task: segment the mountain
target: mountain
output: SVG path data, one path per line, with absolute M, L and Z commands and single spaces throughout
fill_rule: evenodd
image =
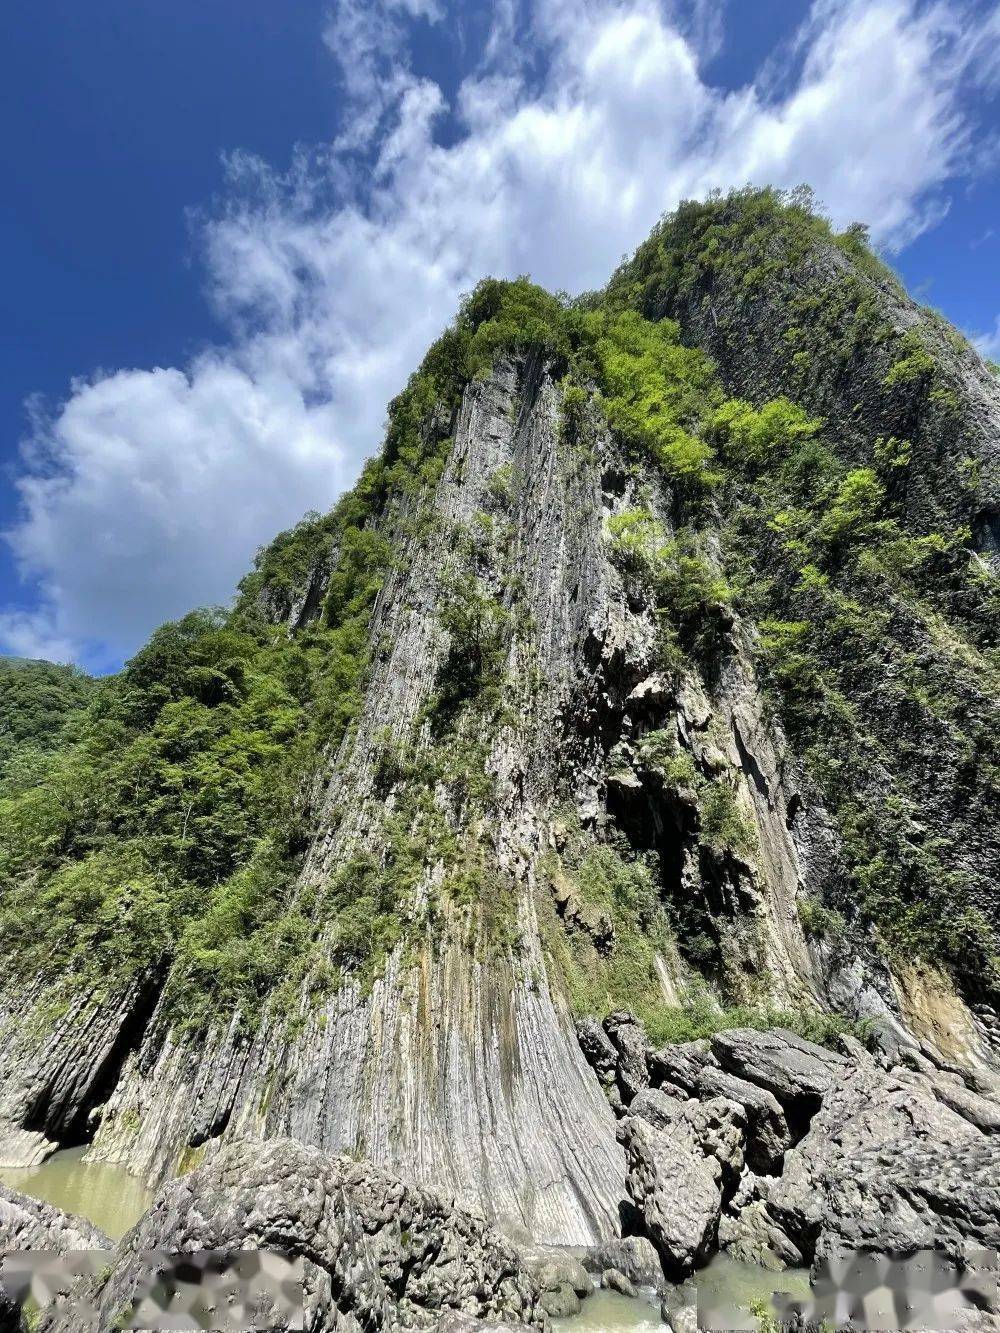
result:
M 712 1033 L 780 1029 L 841 1050 L 816 1066 L 837 1077 L 860 1038 L 894 1068 L 901 1052 L 978 1080 L 984 1099 L 999 1061 L 1000 788 L 1000 380 L 943 317 L 912 302 L 857 228 L 835 235 L 804 194 L 758 190 L 681 205 L 597 293 L 567 302 L 523 280 L 481 282 L 389 409 L 384 448 L 330 515 L 311 515 L 260 552 L 229 611 L 196 612 L 159 630 L 116 679 L 103 683 L 27 775 L 6 774 L 0 799 L 1 937 L 9 967 L 0 1000 L 0 1158 L 30 1163 L 71 1142 L 160 1182 L 249 1139 L 287 1137 L 328 1152 L 347 1152 L 521 1227 L 538 1242 L 593 1245 L 619 1235 L 644 1145 L 616 1116 L 649 1078 L 650 1049 L 702 1051 Z M 775 1095 L 750 1048 L 717 1036 L 712 1059 Z M 814 1092 L 793 1091 L 781 1111 L 804 1134 Z M 704 1076 L 672 1068 L 669 1083 L 700 1095 Z M 630 1089 L 626 1046 L 645 1072 Z
M 58 665 L 48 661 L 0 656 L 0 775 L 17 754 L 24 760 L 29 752 L 49 750 L 59 744 L 67 723 L 89 702 L 95 685 L 90 677 L 75 667 Z

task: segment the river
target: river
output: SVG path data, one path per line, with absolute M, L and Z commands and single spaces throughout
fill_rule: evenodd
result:
M 39 1166 L 28 1168 L 0 1168 L 0 1182 L 88 1219 L 115 1240 L 130 1229 L 150 1204 L 153 1192 L 121 1166 L 84 1161 L 85 1147 L 61 1150 Z M 749 1314 L 748 1305 L 754 1299 L 767 1299 L 774 1290 L 783 1290 L 805 1299 L 809 1293 L 807 1270 L 792 1270 L 776 1274 L 718 1255 L 697 1276 L 701 1299 L 714 1311 L 712 1326 L 722 1328 L 755 1328 L 757 1322 Z M 633 1300 L 608 1291 L 599 1291 L 585 1301 L 579 1315 L 553 1321 L 554 1333 L 649 1333 L 666 1328 L 659 1315 L 660 1302 L 651 1291 Z

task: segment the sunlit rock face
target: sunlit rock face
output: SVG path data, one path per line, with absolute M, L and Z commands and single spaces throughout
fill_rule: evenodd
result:
M 384 462 L 333 517 L 308 522 L 264 552 L 223 629 L 245 635 L 249 660 L 178 677 L 213 719 L 258 678 L 329 718 L 288 801 L 296 812 L 279 871 L 231 909 L 212 876 L 187 887 L 182 925 L 156 955 L 98 986 L 77 956 L 60 977 L 13 967 L 2 994 L 0 1162 L 28 1164 L 71 1142 L 158 1183 L 240 1145 L 286 1138 L 326 1154 L 348 1153 L 543 1244 L 598 1246 L 639 1231 L 679 1273 L 702 1263 L 721 1238 L 792 1261 L 816 1247 L 816 1222 L 802 1219 L 789 1163 L 814 1140 L 832 1087 L 862 1087 L 856 1053 L 793 1043 L 855 1026 L 891 1070 L 907 1067 L 935 1106 L 981 1135 L 995 1131 L 996 985 L 989 945 L 996 927 L 996 599 L 992 570 L 1000 391 L 976 355 L 866 259 L 781 205 L 759 215 L 736 199 L 669 221 L 595 300 L 570 310 L 525 284 L 485 284 L 391 412 Z M 27 857 L 19 891 L 101 844 L 104 827 L 87 828 L 77 850 Z M 665 1157 L 688 1161 L 690 1226 L 675 1235 Z M 229 991 L 215 977 L 244 935 L 256 943 Z M 202 833 L 183 802 L 165 856 Z M 185 947 L 213 909 L 229 934 Z M 706 1153 L 698 1113 L 676 1111 L 692 1099 L 722 1136 Z M 233 733 L 225 762 L 249 764 L 245 730 Z M 792 1041 L 730 1034 L 793 1025 Z M 306 645 L 293 673 L 279 656 L 284 645 Z M 260 851 L 236 848 L 237 876 Z

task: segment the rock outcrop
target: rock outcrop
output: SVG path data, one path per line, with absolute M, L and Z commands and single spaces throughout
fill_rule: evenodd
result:
M 608 1049 L 585 1023 L 581 1036 L 614 1100 L 641 1067 L 649 1080 L 621 1109 L 619 1132 L 626 1154 L 631 1226 L 653 1242 L 669 1276 L 686 1276 L 718 1246 L 740 1259 L 773 1267 L 822 1261 L 861 1250 L 900 1255 L 933 1248 L 960 1263 L 975 1250 L 1000 1248 L 1000 1137 L 992 1132 L 999 1103 L 972 1089 L 955 1070 L 943 1070 L 911 1054 L 920 1071 L 872 1055 L 849 1034 L 841 1038 L 842 1052 L 826 1049 L 787 1031 L 722 1030 L 708 1040 L 655 1050 L 639 1040 L 635 1022 L 619 1054 L 622 1069 L 608 1066 Z M 628 1020 L 619 1013 L 609 1022 L 609 1047 Z M 714 1074 L 724 1076 L 728 1097 L 717 1096 Z
M 14 961 L 0 993 L 0 1163 L 29 1164 L 73 1142 L 158 1184 L 198 1164 L 202 1172 L 169 1187 L 142 1234 L 202 1242 L 240 1229 L 252 1201 L 238 1191 L 237 1164 L 281 1207 L 308 1159 L 337 1208 L 302 1187 L 300 1229 L 327 1237 L 310 1259 L 328 1305 L 365 1229 L 365 1191 L 388 1197 L 461 1252 L 445 1280 L 426 1247 L 414 1260 L 379 1222 L 393 1279 L 367 1251 L 353 1319 L 378 1318 L 394 1282 L 417 1318 L 523 1317 L 574 1304 L 584 1280 L 546 1259 L 542 1297 L 521 1286 L 523 1266 L 484 1240 L 487 1221 L 544 1246 L 599 1247 L 605 1271 L 638 1283 L 653 1246 L 671 1274 L 690 1272 L 717 1244 L 780 1264 L 859 1239 L 877 1246 L 912 1228 L 949 1246 L 990 1235 L 1000 1055 L 997 601 L 1000 387 L 971 347 L 908 299 L 855 234 L 837 238 L 798 202 L 762 191 L 680 208 L 597 297 L 570 306 L 526 282 L 483 282 L 391 408 L 384 450 L 331 515 L 309 517 L 262 552 L 229 613 L 185 620 L 106 686 L 42 819 L 31 784 L 14 793 L 16 836 L 0 838 L 0 944 Z M 768 1025 L 826 1013 L 869 1024 L 876 1048 L 828 1050 Z M 706 1009 L 739 1014 L 711 1038 L 652 1050 L 635 1012 L 667 1032 Z M 970 1169 L 983 1179 L 981 1216 L 955 1184 Z M 926 1194 L 908 1194 L 906 1162 L 928 1168 Z M 63 799 L 77 766 L 88 782 L 86 801 Z M 108 1289 L 122 1296 L 131 1271 L 123 1258 Z M 510 1302 L 479 1308 L 491 1280 Z M 457 1199 L 450 1223 L 429 1198 Z
M 144 1252 L 154 1249 L 178 1254 L 206 1250 L 275 1249 L 305 1262 L 303 1287 L 307 1327 L 318 1333 L 477 1327 L 476 1321 L 542 1329 L 548 1326 L 539 1286 L 513 1246 L 486 1223 L 426 1191 L 406 1185 L 369 1164 L 329 1156 L 289 1140 L 274 1139 L 264 1145 L 235 1145 L 221 1152 L 214 1162 L 165 1187 L 141 1220 L 113 1253 L 107 1272 L 83 1282 L 62 1305 L 51 1307 L 38 1327 L 48 1333 L 95 1333 L 113 1326 L 123 1310 L 129 1310 L 149 1276 Z M 260 1310 L 260 1321 L 275 1328 L 270 1311 Z M 93 1313 L 79 1313 L 85 1300 Z
M 109 1251 L 114 1247 L 111 1239 L 88 1221 L 0 1184 L 0 1333 L 21 1333 L 23 1326 L 21 1313 L 32 1275 L 26 1270 L 17 1274 L 16 1280 L 12 1282 L 10 1257 L 20 1251 L 45 1252 L 39 1258 L 51 1258 L 56 1262 L 48 1265 L 53 1294 L 66 1293 L 74 1287 L 72 1275 L 54 1272 L 59 1257 L 69 1251 Z

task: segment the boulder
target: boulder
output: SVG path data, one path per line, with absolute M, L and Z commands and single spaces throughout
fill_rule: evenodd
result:
M 782 1107 L 773 1093 L 713 1065 L 705 1065 L 700 1071 L 696 1086 L 697 1096 L 722 1097 L 741 1106 L 744 1110 L 747 1122 L 746 1158 L 749 1165 L 756 1171 L 770 1173 L 779 1170 L 785 1153 L 792 1145 L 793 1139 Z
M 652 1084 L 658 1088 L 667 1083 L 680 1087 L 690 1096 L 697 1095 L 699 1076 L 706 1064 L 715 1064 L 708 1041 L 702 1040 L 666 1046 L 649 1052 L 647 1062 Z
M 576 1031 L 581 1050 L 603 1085 L 608 1086 L 614 1082 L 618 1057 L 618 1053 L 600 1024 L 594 1018 L 586 1017 L 576 1023 Z
M 655 1247 L 647 1236 L 627 1236 L 622 1238 L 608 1241 L 588 1251 L 583 1261 L 590 1271 L 599 1274 L 610 1269 L 620 1272 L 636 1287 L 661 1287 L 663 1280 L 663 1272 L 659 1256 Z
M 787 1030 L 732 1029 L 715 1033 L 711 1039 L 711 1049 L 722 1068 L 772 1093 L 782 1105 L 806 1116 L 818 1111 L 824 1094 L 853 1068 L 852 1062 L 844 1056 L 808 1041 Z
M 803 1256 L 770 1214 L 767 1207 L 767 1183 L 748 1170 L 743 1176 L 734 1195 L 720 1219 L 718 1236 L 719 1247 L 735 1259 L 774 1271 L 803 1264 Z
M 603 1288 L 615 1291 L 633 1300 L 638 1294 L 635 1285 L 622 1273 L 616 1269 L 612 1268 L 603 1271 L 601 1283 Z
M 222 1149 L 210 1163 L 162 1188 L 152 1206 L 115 1252 L 111 1273 L 101 1281 L 83 1279 L 97 1314 L 91 1322 L 81 1321 L 76 1311 L 54 1308 L 39 1325 L 47 1333 L 93 1333 L 112 1326 L 122 1311 L 130 1308 L 148 1273 L 142 1255 L 151 1248 L 172 1251 L 273 1248 L 305 1261 L 304 1295 L 307 1327 L 315 1333 L 439 1329 L 451 1315 L 544 1328 L 548 1324 L 538 1285 L 514 1246 L 485 1221 L 428 1190 L 411 1186 L 370 1164 L 330 1155 L 285 1138 L 256 1143 L 237 1142 Z M 261 1323 L 276 1329 L 288 1327 L 270 1311 L 262 1311 Z
M 722 1096 L 745 1107 L 748 1125 L 747 1157 L 755 1170 L 770 1172 L 778 1170 L 783 1156 L 793 1142 L 782 1106 L 772 1092 L 721 1067 L 707 1040 L 672 1045 L 648 1053 L 647 1060 L 651 1083 L 655 1089 L 670 1093 L 672 1089 L 682 1089 L 688 1096 L 700 1098 Z
M 965 1244 L 1000 1247 L 1000 1143 L 935 1098 L 915 1079 L 904 1081 L 876 1068 L 853 1067 L 826 1095 L 803 1140 L 786 1155 L 782 1177 L 767 1184 L 767 1210 L 808 1258 L 822 1258 L 848 1250 L 867 1249 L 905 1254 L 928 1247 L 955 1254 Z
M 0 1184 L 0 1252 L 41 1251 L 62 1255 L 69 1251 L 109 1251 L 114 1244 L 107 1235 L 85 1220 Z M 13 1333 L 21 1328 L 21 1310 L 31 1282 L 32 1272 L 12 1266 L 7 1260 L 0 1270 L 0 1333 Z M 45 1284 L 56 1295 L 66 1295 L 77 1286 L 75 1278 L 54 1264 L 49 1268 Z
M 697 1140 L 691 1122 L 682 1112 L 668 1125 L 658 1129 L 639 1116 L 627 1116 L 619 1125 L 619 1138 L 626 1150 L 627 1188 L 645 1232 L 656 1247 L 668 1278 L 682 1279 L 707 1257 L 714 1243 L 721 1207 L 721 1166 L 713 1156 L 706 1156 Z
M 604 1019 L 604 1029 L 617 1053 L 616 1070 L 617 1083 L 623 1105 L 628 1106 L 635 1095 L 649 1084 L 649 1073 L 647 1065 L 648 1044 L 643 1026 L 628 1012 L 617 1012 Z
M 0 1183 L 0 1252 L 33 1249 L 55 1250 L 61 1253 L 70 1250 L 101 1250 L 113 1248 L 113 1241 L 102 1231 L 84 1219 L 58 1209 L 52 1205 L 23 1194 Z
M 686 1103 L 689 1099 L 682 1093 L 675 1095 L 662 1089 L 644 1088 L 634 1097 L 629 1107 L 629 1114 L 641 1117 L 656 1128 L 663 1129 L 674 1122 L 679 1102 Z
M 591 1294 L 594 1289 L 594 1284 L 583 1262 L 568 1250 L 559 1247 L 524 1245 L 517 1245 L 518 1254 L 539 1288 L 541 1304 L 547 1313 L 555 1318 L 579 1313 L 582 1299 Z

